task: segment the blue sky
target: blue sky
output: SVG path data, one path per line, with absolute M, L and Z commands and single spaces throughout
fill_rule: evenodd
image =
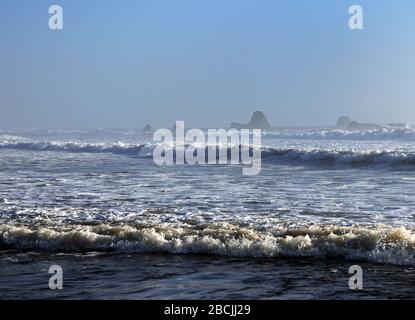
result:
M 365 122 L 415 122 L 415 2 L 411 0 L 373 0 L 369 1 L 297 0 L 284 1 L 270 0 L 168 0 L 46 1 L 1 0 L 0 8 L 0 128 L 34 128 L 143 127 L 147 122 L 156 127 L 169 126 L 176 120 L 184 120 L 187 125 L 203 127 L 227 126 L 231 121 L 246 122 L 253 110 L 263 110 L 274 126 L 332 124 L 342 113 Z M 64 31 L 48 30 L 48 7 L 53 4 L 62 5 L 64 12 Z M 352 31 L 348 28 L 348 7 L 353 4 L 362 5 L 364 12 L 364 30 Z

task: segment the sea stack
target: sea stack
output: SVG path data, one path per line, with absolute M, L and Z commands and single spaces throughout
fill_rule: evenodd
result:
M 335 126 L 336 127 L 342 129 L 347 129 L 349 125 L 351 122 L 350 118 L 345 116 L 340 116 L 342 117 L 339 117 Z
M 143 132 L 145 134 L 154 133 L 155 131 L 155 129 L 153 128 L 148 124 L 144 127 Z
M 344 116 L 340 116 L 342 117 L 339 117 L 335 126 L 335 128 L 343 129 L 344 130 L 357 131 L 374 130 L 378 130 L 382 128 L 382 126 L 377 124 L 369 123 L 361 123 L 357 121 L 353 120 L 352 120 L 348 117 Z
M 231 124 L 231 128 L 240 129 L 259 129 L 267 131 L 273 130 L 272 129 L 268 121 L 263 112 L 259 111 L 255 111 L 251 117 L 250 121 L 246 124 L 244 124 L 233 122 Z

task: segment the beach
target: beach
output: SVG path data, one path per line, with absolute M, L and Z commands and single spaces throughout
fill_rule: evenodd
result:
M 357 298 L 380 299 L 394 298 L 413 299 L 415 234 L 413 223 L 415 168 L 414 134 L 411 129 L 371 131 L 356 133 L 324 128 L 301 129 L 295 128 L 265 133 L 262 138 L 262 170 L 257 176 L 242 176 L 240 165 L 181 165 L 159 166 L 152 161 L 153 143 L 150 136 L 134 130 L 83 130 L 1 132 L 0 137 L 0 236 L 1 298 L 118 299 L 352 299 Z M 48 286 L 50 265 L 60 265 L 63 270 L 63 290 L 50 290 Z M 348 283 L 352 264 L 363 268 L 363 290 L 350 290 Z

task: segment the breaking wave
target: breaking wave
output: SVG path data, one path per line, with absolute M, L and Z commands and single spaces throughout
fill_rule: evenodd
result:
M 120 142 L 111 144 L 101 143 L 90 143 L 68 142 L 40 141 L 2 141 L 0 144 L 0 148 L 5 149 L 10 149 L 34 151 L 54 151 L 88 153 L 109 153 L 125 155 L 148 156 L 152 156 L 153 148 L 151 144 L 129 144 Z
M 37 228 L 25 226 L 0 225 L 0 248 L 20 250 L 80 252 L 91 251 L 110 251 L 144 253 L 202 254 L 236 257 L 326 257 L 366 261 L 378 263 L 415 266 L 415 235 L 414 230 L 384 226 L 362 227 L 346 227 L 331 225 L 317 225 L 298 227 L 277 226 L 268 230 L 260 230 L 222 222 L 192 226 L 149 225 L 140 227 L 103 225 L 91 226 L 78 225 L 65 227 L 43 227 Z
M 411 167 L 415 165 L 415 154 L 413 153 L 397 151 L 363 151 L 333 150 L 305 149 L 298 149 L 290 148 L 286 149 L 272 148 L 265 148 L 262 152 L 263 160 L 276 161 L 281 161 L 292 164 L 316 164 L 334 166 L 355 166 L 359 167 L 368 166 L 391 167 L 395 168 L 409 166 Z
M 392 128 L 384 127 L 384 128 L 377 130 L 356 131 L 336 129 L 319 129 L 304 131 L 277 131 L 264 133 L 266 137 L 271 137 L 283 139 L 312 139 L 318 140 L 322 139 L 335 140 L 401 140 L 408 141 L 415 140 L 415 130 L 410 128 Z
M 295 165 L 304 165 L 347 166 L 368 167 L 373 166 L 399 168 L 402 167 L 411 167 L 415 166 L 415 153 L 405 151 L 383 150 L 358 151 L 352 150 L 333 150 L 290 148 L 264 147 L 261 149 L 263 161 Z M 156 144 L 147 143 L 145 144 L 134 144 L 118 142 L 113 144 L 103 143 L 58 142 L 48 141 L 44 142 L 38 141 L 6 141 L 0 142 L 0 149 L 11 149 L 35 151 L 56 151 L 78 153 L 108 153 L 134 156 L 142 158 L 151 158 Z M 230 159 L 231 149 L 227 149 L 228 159 Z M 205 151 L 207 160 L 208 149 L 206 146 Z

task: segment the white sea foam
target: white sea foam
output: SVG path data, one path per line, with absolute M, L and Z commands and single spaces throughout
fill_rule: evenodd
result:
M 337 166 L 335 165 L 396 167 L 415 166 L 415 153 L 411 151 L 389 150 L 346 150 L 287 147 L 282 148 L 271 146 L 270 147 L 264 146 L 262 149 L 262 156 L 264 161 L 275 162 L 283 162 L 287 164 L 315 164 Z M 136 144 L 119 142 L 115 143 L 92 143 L 70 142 L 44 141 L 29 141 L 18 139 L 3 139 L 0 143 L 0 149 L 11 149 L 35 151 L 46 151 L 96 153 L 109 153 L 123 155 L 128 155 L 140 157 L 151 158 L 156 144 L 147 143 L 143 144 Z
M 400 265 L 415 265 L 415 235 L 414 230 L 403 228 L 394 228 L 382 225 L 369 227 L 343 227 L 332 225 L 315 225 L 289 228 L 283 225 L 264 230 L 259 230 L 227 223 L 214 223 L 210 224 L 192 226 L 151 225 L 141 227 L 101 225 L 97 226 L 85 226 L 49 227 L 35 228 L 26 226 L 0 225 L 0 247 L 29 250 L 50 251 L 68 251 L 72 252 L 89 251 L 106 251 L 110 250 L 141 253 L 147 252 L 183 254 L 208 254 L 222 256 L 253 257 L 333 257 L 341 259 L 355 259 L 379 263 L 384 263 Z
M 305 164 L 309 163 L 314 164 L 339 165 L 366 166 L 388 166 L 392 167 L 407 166 L 411 166 L 415 165 L 415 153 L 399 151 L 372 150 L 364 151 L 334 150 L 306 149 L 282 148 L 264 148 L 262 154 L 264 160 L 277 161 L 284 161 L 288 163 L 293 163 L 293 161 L 297 163 Z
M 8 139 L 0 142 L 0 148 L 7 149 L 11 149 L 35 151 L 52 151 L 73 152 L 96 153 L 107 153 L 131 155 L 144 156 L 152 156 L 153 145 L 149 144 L 133 144 L 120 142 L 114 143 L 92 143 L 70 142 L 44 141 L 24 141 L 12 139 Z
M 408 141 L 415 140 L 415 130 L 410 128 L 398 128 L 384 127 L 384 128 L 377 130 L 356 131 L 335 129 L 325 129 L 301 130 L 303 131 L 295 130 L 279 130 L 272 132 L 267 132 L 264 136 L 285 139 L 319 139 L 342 140 L 403 140 Z

